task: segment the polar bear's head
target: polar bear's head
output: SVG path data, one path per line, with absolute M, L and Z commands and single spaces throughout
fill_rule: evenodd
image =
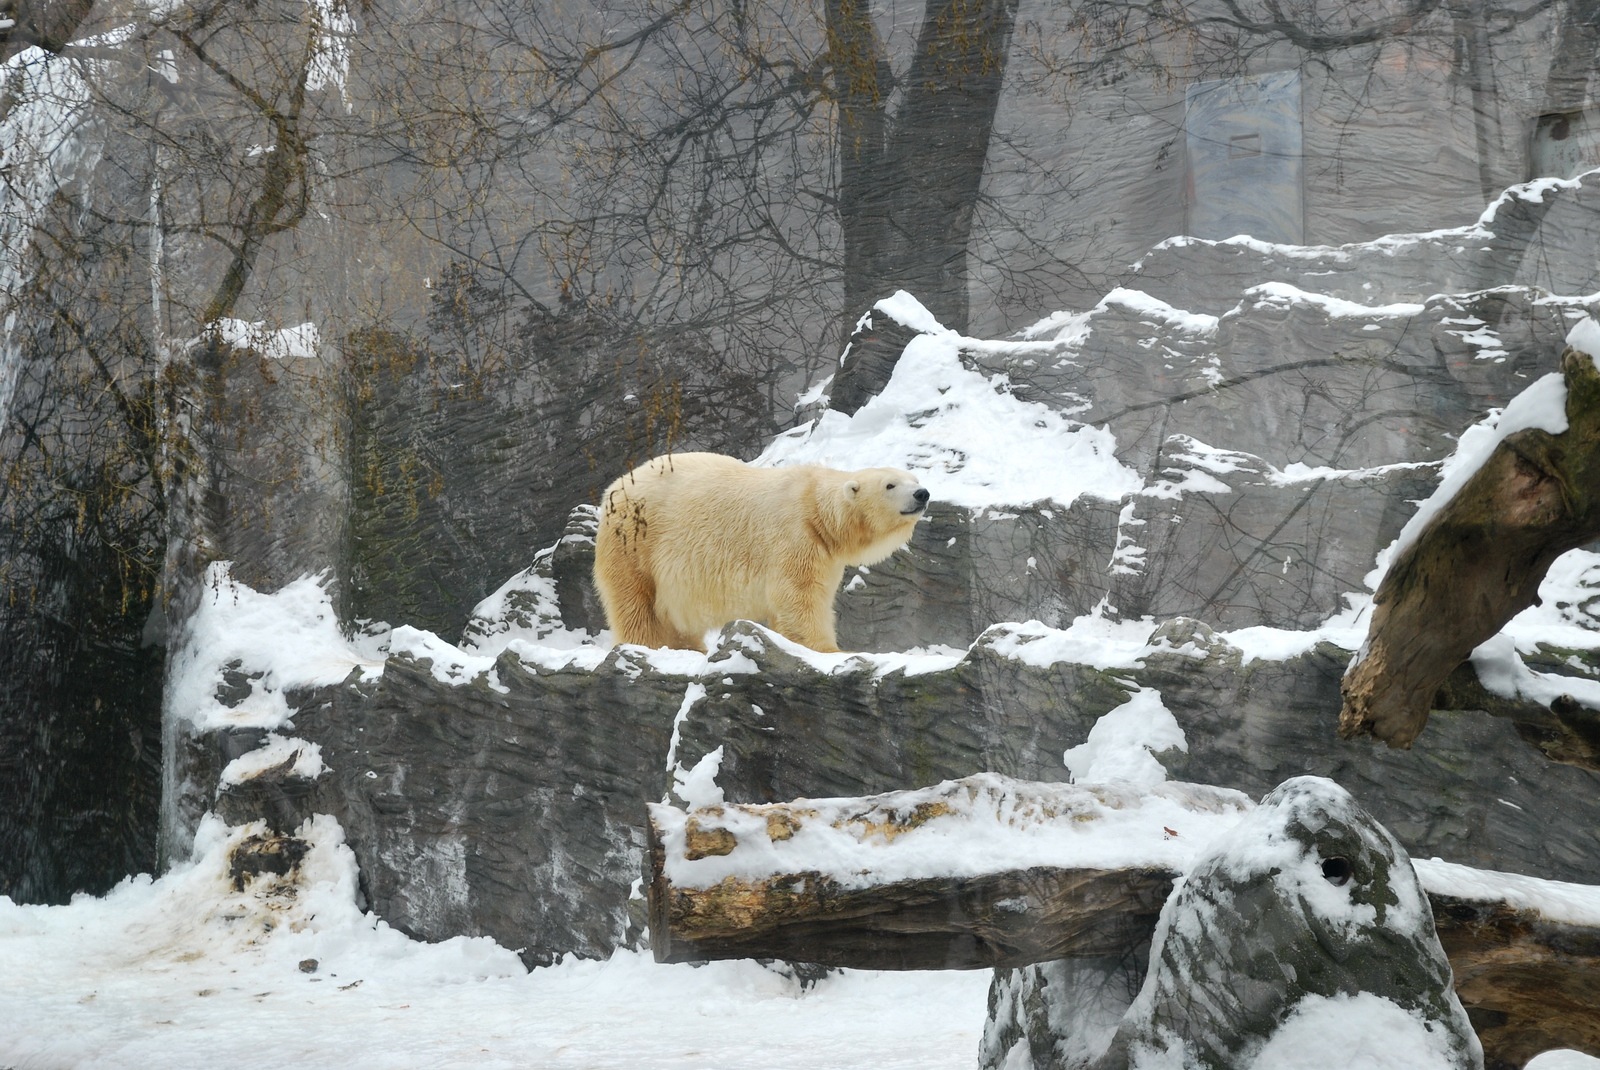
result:
M 908 541 L 916 523 L 926 510 L 930 495 L 910 473 L 890 468 L 870 468 L 849 473 L 841 488 L 853 536 L 847 563 L 857 565 L 869 565 L 883 560 Z
M 890 468 L 874 468 L 854 472 L 844 487 L 851 497 L 874 506 L 884 506 L 899 516 L 918 517 L 926 508 L 930 495 L 910 473 Z

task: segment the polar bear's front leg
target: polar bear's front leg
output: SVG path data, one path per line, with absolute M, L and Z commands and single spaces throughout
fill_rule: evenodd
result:
M 820 577 L 813 569 L 795 578 L 774 596 L 772 627 L 787 637 L 819 652 L 830 653 L 838 652 L 834 598 L 843 574 L 843 565 Z

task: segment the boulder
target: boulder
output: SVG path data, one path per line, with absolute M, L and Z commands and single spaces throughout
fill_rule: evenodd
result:
M 1257 810 L 1215 842 L 1174 891 L 1156 930 L 1147 980 L 1120 1023 L 1106 1052 L 1090 1064 L 1097 1070 L 1116 1070 L 1169 1060 L 1209 1067 L 1247 1066 L 1281 1043 L 1300 1017 L 1322 1013 L 1327 1003 L 1361 1001 L 1366 1015 L 1393 1017 L 1383 1003 L 1399 1009 L 1415 1024 L 1401 1039 L 1431 1057 L 1424 1064 L 1392 1051 L 1373 1051 L 1393 1066 L 1482 1067 L 1483 1052 L 1451 985 L 1451 968 L 1439 943 L 1431 910 L 1404 847 L 1336 784 L 1319 777 L 1292 778 L 1265 797 Z
M 1110 1070 L 1173 1065 L 1227 1068 L 1276 1065 L 1299 1044 L 1317 1039 L 1317 1023 L 1343 1015 L 1381 1023 L 1385 1047 L 1371 1050 L 1366 1066 L 1482 1068 L 1484 1054 L 1452 986 L 1451 967 L 1439 942 L 1432 911 L 1404 848 L 1338 785 L 1318 777 L 1297 777 L 1276 788 L 1239 824 L 1213 841 L 1169 897 L 1154 935 L 1147 977 L 1107 1037 L 1108 1007 L 1116 1007 L 1116 965 L 1092 962 L 1037 968 L 1018 977 L 998 976 L 991 998 L 990 1036 L 984 1041 L 985 1066 Z

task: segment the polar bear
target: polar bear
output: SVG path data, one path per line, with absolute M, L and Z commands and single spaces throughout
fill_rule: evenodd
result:
M 906 544 L 928 504 L 929 492 L 910 474 L 885 467 L 850 472 L 810 465 L 763 469 L 714 453 L 678 453 L 657 457 L 611 483 L 600 504 L 594 575 L 609 626 L 617 642 L 702 650 L 704 632 L 741 617 L 762 622 L 793 640 L 822 652 L 837 652 L 833 601 L 846 566 L 878 563 Z

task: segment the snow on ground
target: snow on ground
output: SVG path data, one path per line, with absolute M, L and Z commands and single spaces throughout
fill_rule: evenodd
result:
M 1324 1065 L 1329 1048 L 1350 1054 L 1352 1063 L 1373 1070 L 1425 1070 L 1455 1065 L 1442 1033 L 1432 1032 L 1405 1009 L 1382 997 L 1364 992 L 1330 998 L 1310 995 L 1300 1002 L 1285 1024 L 1257 1054 L 1247 1070 L 1316 1070 Z M 1354 1022 L 1362 1024 L 1359 1030 L 1350 1029 Z
M 546 1068 L 698 1070 L 966 1070 L 974 1065 L 990 980 L 987 972 L 838 972 L 805 991 L 792 979 L 748 961 L 660 966 L 641 953 L 623 952 L 604 962 L 572 961 L 526 973 L 512 952 L 480 937 L 429 944 L 411 940 L 355 907 L 356 865 L 336 822 L 316 817 L 299 831 L 312 845 L 295 883 L 264 875 L 237 890 L 228 876 L 228 850 L 260 827 L 229 829 L 213 819 L 201 826 L 194 859 L 158 879 L 131 878 L 103 898 L 81 897 L 68 907 L 22 906 L 0 900 L 0 1065 L 14 1070 L 206 1068 L 222 1065 L 290 1065 L 311 1068 Z M 1323 1068 L 1418 1065 L 1368 1060 L 1372 1051 L 1409 1052 L 1419 1042 L 1412 1023 L 1392 1005 L 1357 999 L 1308 1005 L 1254 1065 L 1261 1070 L 1296 1067 L 1308 1045 Z M 1433 863 L 1417 864 L 1425 883 L 1467 896 L 1501 897 L 1575 921 L 1600 917 L 1596 890 Z M 1082 834 L 1125 853 L 1130 839 L 1163 842 L 1125 822 Z M 1533 1070 L 1594 1070 L 1600 1060 L 1564 1052 L 1535 1059 Z M 1186 789 L 1171 785 L 1153 795 L 1150 829 L 1174 819 L 1167 811 Z M 1223 828 L 1237 822 L 1241 811 L 1229 807 L 1206 816 Z M 1195 813 L 1178 815 L 1194 833 Z
M 17 906 L 0 897 L 0 1067 L 16 1070 L 146 1070 L 275 1065 L 311 1068 L 581 1068 L 585 1070 L 756 1067 L 793 1070 L 851 1067 L 914 1070 L 969 1068 L 977 1050 L 989 977 L 982 972 L 885 974 L 845 971 L 802 993 L 796 982 L 751 962 L 658 966 L 647 954 L 619 953 L 607 962 L 573 961 L 527 973 L 512 952 L 482 938 L 427 944 L 411 940 L 354 906 L 355 863 L 335 822 L 321 817 L 301 831 L 314 842 L 297 886 L 263 876 L 236 892 L 227 876 L 226 849 L 251 831 L 206 823 L 193 861 L 156 880 L 131 878 L 103 898 L 82 897 L 67 907 Z

